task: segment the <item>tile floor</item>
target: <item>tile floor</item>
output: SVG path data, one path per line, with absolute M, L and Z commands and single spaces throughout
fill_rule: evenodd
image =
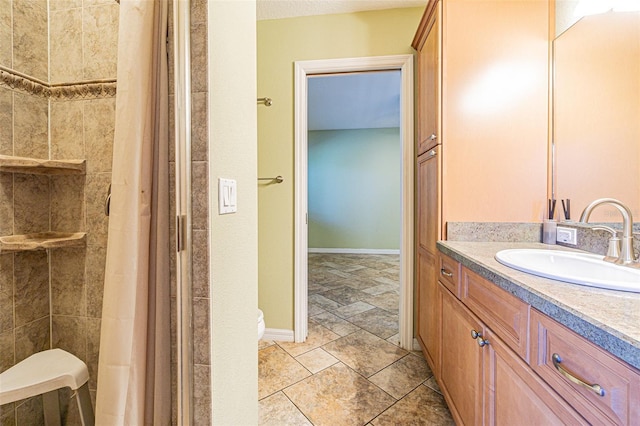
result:
M 259 401 L 260 425 L 454 425 L 453 420 L 429 368 L 420 352 L 409 352 L 398 347 L 399 256 L 389 255 L 309 254 L 309 335 L 307 341 L 301 344 L 266 341 L 259 341 Z

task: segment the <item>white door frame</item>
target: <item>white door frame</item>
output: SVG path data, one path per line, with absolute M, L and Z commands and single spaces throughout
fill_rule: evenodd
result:
M 414 163 L 413 60 L 413 55 L 404 55 L 318 60 L 295 62 L 295 189 L 295 207 L 294 218 L 295 224 L 294 247 L 294 342 L 302 342 L 307 338 L 308 322 L 308 255 L 308 227 L 307 223 L 308 203 L 308 165 L 307 82 L 308 75 L 321 74 L 391 70 L 401 70 L 400 135 L 402 143 L 402 189 L 401 193 L 402 213 L 400 252 L 400 296 L 399 319 L 400 346 L 405 349 L 413 350 L 413 267 L 414 251 L 413 247 L 414 233 Z

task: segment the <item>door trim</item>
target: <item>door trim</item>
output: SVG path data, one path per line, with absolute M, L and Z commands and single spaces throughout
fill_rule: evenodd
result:
M 295 179 L 294 202 L 294 332 L 295 342 L 304 342 L 308 333 L 308 227 L 307 223 L 308 201 L 308 183 L 307 96 L 307 77 L 316 74 L 323 74 L 388 70 L 401 70 L 400 131 L 402 147 L 401 152 L 402 188 L 401 193 L 402 215 L 400 253 L 400 292 L 399 323 L 400 347 L 409 350 L 413 350 L 413 318 L 414 226 L 414 157 L 413 60 L 413 54 L 387 56 L 299 61 L 294 63 L 294 113 L 294 137 Z

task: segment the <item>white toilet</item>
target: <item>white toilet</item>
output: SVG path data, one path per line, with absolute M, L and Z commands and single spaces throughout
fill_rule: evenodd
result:
M 258 310 L 258 340 L 260 340 L 263 336 L 265 332 L 265 325 L 263 312 L 259 309 Z

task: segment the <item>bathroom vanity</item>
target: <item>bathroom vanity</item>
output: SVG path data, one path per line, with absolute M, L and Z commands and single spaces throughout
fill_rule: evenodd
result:
M 457 424 L 521 424 L 524 420 L 528 424 L 637 424 L 640 418 L 640 294 L 585 287 L 534 276 L 514 270 L 497 262 L 494 257 L 498 251 L 510 248 L 544 248 L 553 250 L 559 247 L 533 243 L 490 243 L 446 241 L 438 243 L 439 275 L 435 300 L 439 341 L 431 366 Z

